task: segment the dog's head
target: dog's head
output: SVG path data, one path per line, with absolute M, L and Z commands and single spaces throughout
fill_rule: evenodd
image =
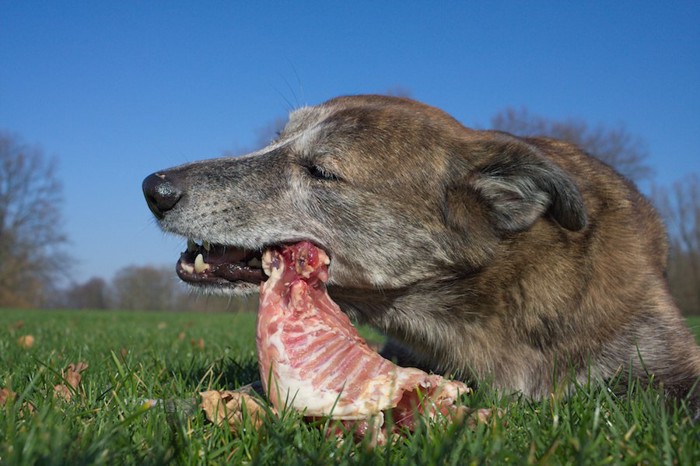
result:
M 528 230 L 537 221 L 549 222 L 565 230 L 579 230 L 587 223 L 581 193 L 564 171 L 524 141 L 502 133 L 471 131 L 440 110 L 406 99 L 377 96 L 340 97 L 317 106 L 294 111 L 277 140 L 258 152 L 242 157 L 226 157 L 187 164 L 150 175 L 142 185 L 149 206 L 164 230 L 191 239 L 176 268 L 181 278 L 189 283 L 234 292 L 256 290 L 263 277 L 259 259 L 265 247 L 307 239 L 322 247 L 330 255 L 329 285 L 355 290 L 404 288 L 423 280 L 440 280 L 447 274 L 474 270 L 484 265 L 504 237 Z

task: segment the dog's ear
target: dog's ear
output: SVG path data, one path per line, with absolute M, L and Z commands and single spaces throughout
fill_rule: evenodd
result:
M 469 161 L 473 164 L 466 181 L 468 188 L 488 206 L 487 214 L 499 230 L 513 232 L 526 230 L 535 223 L 540 216 L 548 214 L 564 228 L 573 231 L 581 230 L 588 223 L 583 199 L 577 187 L 568 175 L 559 167 L 547 159 L 534 147 L 516 138 L 499 134 L 489 140 L 469 143 Z

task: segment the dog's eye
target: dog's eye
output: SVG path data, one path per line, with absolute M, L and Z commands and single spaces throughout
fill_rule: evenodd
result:
M 330 181 L 336 181 L 340 179 L 337 176 L 329 171 L 323 167 L 316 165 L 310 165 L 306 167 L 309 174 L 316 179 Z

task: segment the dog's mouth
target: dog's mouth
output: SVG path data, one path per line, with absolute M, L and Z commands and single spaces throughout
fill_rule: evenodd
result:
M 187 245 L 187 250 L 182 253 L 176 267 L 177 275 L 185 282 L 196 285 L 228 286 L 243 282 L 258 285 L 267 278 L 262 269 L 262 250 L 247 250 L 225 245 L 211 244 L 205 240 L 199 243 L 189 238 Z

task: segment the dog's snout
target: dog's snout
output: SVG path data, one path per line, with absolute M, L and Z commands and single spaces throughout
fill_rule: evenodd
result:
M 162 219 L 165 213 L 173 208 L 178 202 L 182 196 L 182 192 L 174 178 L 165 174 L 159 173 L 153 173 L 144 179 L 142 186 L 145 198 L 149 208 L 157 218 Z

